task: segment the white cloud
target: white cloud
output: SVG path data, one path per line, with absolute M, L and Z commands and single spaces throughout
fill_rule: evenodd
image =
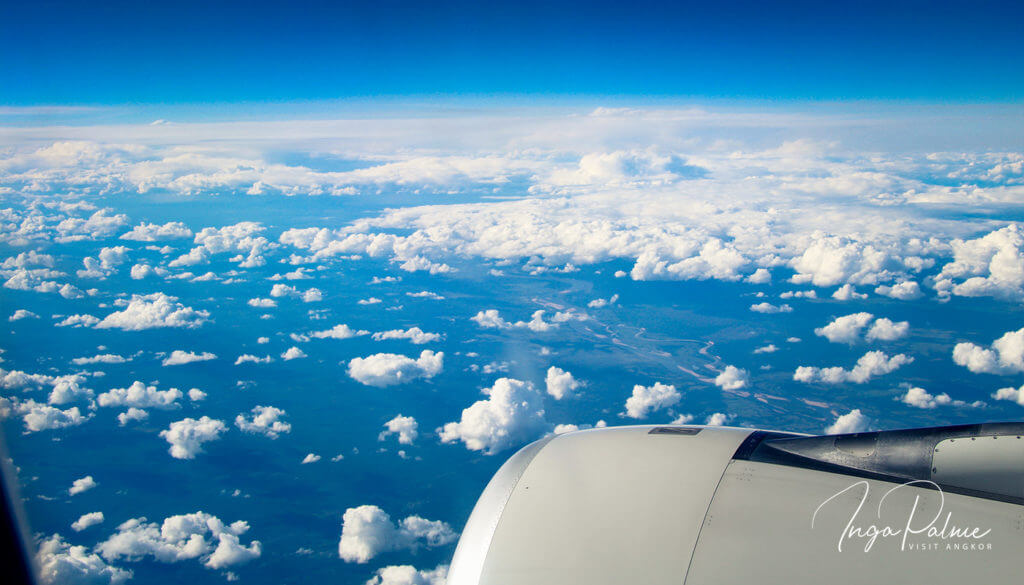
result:
M 36 565 L 40 581 L 45 585 L 93 585 L 103 584 L 118 585 L 133 577 L 133 572 L 109 565 L 97 554 L 89 551 L 86 547 L 69 545 L 59 534 L 40 540 L 36 554 Z
M 39 318 L 37 314 L 25 309 L 18 309 L 7 319 L 12 322 L 28 318 Z
M 243 354 L 238 357 L 234 363 L 234 365 L 240 365 L 246 363 L 254 363 L 258 364 L 265 363 L 270 363 L 273 359 L 269 356 L 260 357 L 250 354 Z
M 668 385 L 657 382 L 653 385 L 648 387 L 640 385 L 634 385 L 631 396 L 625 402 L 626 416 L 636 419 L 646 418 L 650 413 L 670 407 L 678 403 L 682 397 L 673 385 Z
M 346 339 L 358 336 L 368 335 L 371 332 L 364 330 L 356 330 L 351 328 L 346 324 L 339 324 L 330 329 L 321 331 L 309 333 L 310 337 L 321 339 Z
M 483 328 L 512 329 L 528 329 L 535 332 L 545 332 L 558 328 L 560 323 L 575 319 L 580 320 L 587 319 L 586 315 L 570 311 L 564 312 L 556 312 L 550 322 L 544 320 L 545 310 L 537 310 L 532 313 L 530 321 L 519 321 L 512 323 L 504 320 L 496 309 L 487 309 L 479 312 L 470 319 Z
M 772 278 L 772 273 L 767 269 L 763 268 L 759 268 L 744 279 L 747 282 L 753 284 L 767 284 L 771 282 Z
M 390 435 L 397 434 L 399 443 L 409 445 L 413 444 L 418 436 L 418 423 L 413 417 L 403 416 L 400 414 L 395 417 L 384 424 L 387 430 L 381 432 L 378 437 L 378 440 L 383 441 Z
M 714 383 L 724 390 L 737 390 L 746 386 L 749 380 L 749 375 L 747 371 L 728 364 L 723 371 L 715 378 Z
M 117 418 L 120 426 L 126 426 L 129 422 L 136 421 L 142 421 L 148 419 L 149 413 L 141 408 L 131 407 L 127 411 L 118 414 Z
M 825 434 L 846 434 L 862 432 L 868 429 L 869 419 L 858 409 L 854 409 L 848 413 L 837 417 L 836 421 L 825 429 Z
M 181 255 L 177 258 L 169 262 L 168 266 L 172 268 L 195 266 L 208 264 L 210 262 L 211 254 L 209 250 L 201 245 L 193 248 L 187 253 Z
M 280 419 L 287 414 L 284 410 L 271 406 L 256 406 L 251 411 L 251 416 L 240 414 L 235 417 L 235 424 L 241 431 L 256 434 L 261 434 L 275 440 L 281 434 L 291 432 L 291 424 Z
M 207 397 L 206 393 L 197 388 L 191 388 L 187 393 L 191 401 L 196 402 L 203 400 Z
M 992 396 L 997 400 L 1006 400 L 1014 402 L 1024 407 L 1024 385 L 1020 388 L 1009 387 L 1000 389 Z
M 779 350 L 779 348 L 773 344 L 767 344 L 769 345 L 762 346 L 755 349 L 753 353 L 758 354 L 773 353 Z
M 315 463 L 321 460 L 322 458 L 321 456 L 313 453 L 308 453 L 301 462 L 301 464 L 308 464 Z
M 196 310 L 179 303 L 177 297 L 169 296 L 162 293 L 146 295 L 133 295 L 124 310 L 112 313 L 102 320 L 95 324 L 95 328 L 116 328 L 128 331 L 136 331 L 154 328 L 196 328 L 209 320 L 209 312 L 202 310 Z
M 68 491 L 68 494 L 72 496 L 92 489 L 98 485 L 91 475 L 74 480 L 71 487 Z
M 383 302 L 380 298 L 372 297 L 368 297 L 370 298 L 358 300 L 356 304 L 362 305 L 366 305 L 379 304 Z
M 186 560 L 197 559 L 207 568 L 218 570 L 246 563 L 260 556 L 262 551 L 261 543 L 255 539 L 248 545 L 241 545 L 239 537 L 249 530 L 248 522 L 237 521 L 228 525 L 213 515 L 198 511 L 193 513 L 168 517 L 159 524 L 140 518 L 131 519 L 118 526 L 117 532 L 95 547 L 106 561 L 135 561 L 150 556 L 158 562 L 171 563 Z
M 722 426 L 726 424 L 732 416 L 724 413 L 719 413 L 717 412 L 707 416 L 705 424 L 709 426 Z
M 457 537 L 448 524 L 440 521 L 430 521 L 418 516 L 409 516 L 403 519 L 396 525 L 385 511 L 375 505 L 364 505 L 345 510 L 343 518 L 342 533 L 339 542 L 339 557 L 346 562 L 365 563 L 381 553 L 399 550 L 414 550 L 421 546 L 432 547 L 442 546 L 453 542 Z
M 793 311 L 792 307 L 788 304 L 784 304 L 777 306 L 763 301 L 762 303 L 754 304 L 749 307 L 751 311 L 765 314 L 788 313 Z
M 578 380 L 569 372 L 554 366 L 550 366 L 547 371 L 545 380 L 546 390 L 548 394 L 558 400 L 571 396 L 573 392 L 583 384 Z
M 60 327 L 73 327 L 77 328 L 84 327 L 92 327 L 100 323 L 101 320 L 91 315 L 86 315 L 71 315 L 56 323 L 55 326 Z
M 77 426 L 92 418 L 91 414 L 83 414 L 77 406 L 64 410 L 51 406 L 40 404 L 31 399 L 17 405 L 18 412 L 23 413 L 23 422 L 27 432 L 36 432 Z
M 900 339 L 906 336 L 909 330 L 909 323 L 906 321 L 898 322 L 894 322 L 887 318 L 880 318 L 875 321 L 866 335 L 865 340 L 869 342 L 877 340 L 882 341 L 891 341 Z
M 71 360 L 71 364 L 78 365 L 107 364 L 115 364 L 124 363 L 131 360 L 116 354 L 99 354 L 94 356 L 75 358 Z
M 508 378 L 499 378 L 492 387 L 481 390 L 489 398 L 478 401 L 462 411 L 460 422 L 448 422 L 437 432 L 443 443 L 463 442 L 468 449 L 492 454 L 536 438 L 549 428 L 545 419 L 542 394 L 529 382 Z
M 374 577 L 367 581 L 366 585 L 445 585 L 448 568 L 448 565 L 442 565 L 430 570 L 419 570 L 410 565 L 391 565 L 376 570 Z
M 402 339 L 408 339 L 411 343 L 419 345 L 438 341 L 442 339 L 442 335 L 435 333 L 430 333 L 422 331 L 419 327 L 413 327 L 406 330 L 397 329 L 388 331 L 373 333 L 373 340 Z
M 837 343 L 846 343 L 852 345 L 858 341 L 862 331 L 874 317 L 871 313 L 864 312 L 860 312 L 837 318 L 824 327 L 814 329 L 816 335 L 827 338 L 830 342 Z
M 429 291 L 424 290 L 419 292 L 407 292 L 406 296 L 414 298 L 423 298 L 431 300 L 444 300 L 445 297 L 436 293 Z
M 136 381 L 127 388 L 115 388 L 100 394 L 97 398 L 100 407 L 125 407 L 171 409 L 179 407 L 177 402 L 184 394 L 176 388 L 160 391 L 154 386 L 146 386 L 142 381 Z
M 944 393 L 937 395 L 933 395 L 929 393 L 924 389 L 919 387 L 909 387 L 904 395 L 898 398 L 900 401 L 911 406 L 924 409 L 933 409 L 939 406 L 951 405 L 957 407 L 982 407 L 986 405 L 980 401 L 972 403 L 968 403 L 958 400 L 953 400 L 948 394 Z
M 374 354 L 363 358 L 354 358 L 348 364 L 347 372 L 350 377 L 363 384 L 371 386 L 382 387 L 409 382 L 418 378 L 432 378 L 443 370 L 444 353 L 424 350 L 416 360 L 399 354 L 383 353 Z
M 169 452 L 175 459 L 194 459 L 197 454 L 203 452 L 202 444 L 218 439 L 227 428 L 223 421 L 212 419 L 207 416 L 203 416 L 199 419 L 187 418 L 171 423 L 168 429 L 161 432 L 159 436 L 163 438 L 171 445 Z
M 588 302 L 587 305 L 590 308 L 601 308 L 613 305 L 617 302 L 619 298 L 619 294 L 613 294 L 609 299 L 600 298 L 594 299 Z
M 194 353 L 196 352 L 187 352 L 183 350 L 173 350 L 169 356 L 162 361 L 162 366 L 181 365 L 201 361 L 207 361 L 217 359 L 216 355 L 210 352 Z
M 863 293 L 858 293 L 852 285 L 847 283 L 840 287 L 832 294 L 832 298 L 840 301 L 857 300 L 866 299 L 868 295 Z
M 306 353 L 296 346 L 292 346 L 282 353 L 280 357 L 284 360 L 287 361 L 304 358 L 308 357 Z
M 1009 331 L 992 343 L 991 349 L 985 348 L 972 343 L 958 343 L 953 350 L 953 361 L 957 364 L 968 368 L 971 372 L 996 374 L 1003 375 L 1024 372 L 1024 328 L 1014 331 Z
M 79 532 L 95 525 L 102 523 L 104 520 L 104 514 L 101 512 L 93 512 L 91 513 L 87 513 L 79 517 L 79 519 L 72 523 L 71 527 L 74 531 Z
M 840 367 L 829 367 L 825 368 L 802 366 L 798 367 L 793 377 L 794 380 L 807 383 L 817 382 L 831 384 L 836 384 L 845 382 L 864 383 L 874 377 L 890 373 L 903 365 L 913 362 L 914 358 L 901 354 L 897 354 L 891 357 L 880 351 L 870 351 L 861 356 L 852 370 L 846 370 Z
M 253 298 L 246 301 L 249 306 L 260 308 L 272 308 L 277 306 L 277 302 L 270 298 Z
M 936 281 L 936 287 L 941 293 L 970 297 L 987 296 L 1017 300 L 1024 298 L 1024 236 L 1019 225 L 1011 224 L 979 238 L 971 240 L 954 239 L 951 243 L 953 260 L 944 265 Z
M 169 222 L 162 225 L 142 222 L 131 230 L 120 236 L 120 239 L 133 241 L 152 242 L 162 240 L 185 238 L 191 238 L 194 234 L 183 222 Z
M 893 286 L 881 285 L 874 290 L 878 294 L 900 300 L 910 301 L 919 299 L 924 296 L 920 289 L 919 284 L 915 281 L 903 281 Z
M 308 303 L 321 301 L 323 297 L 322 292 L 316 288 L 311 288 L 305 291 L 300 291 L 295 287 L 280 283 L 273 285 L 269 295 L 275 298 L 288 297 L 299 298 Z

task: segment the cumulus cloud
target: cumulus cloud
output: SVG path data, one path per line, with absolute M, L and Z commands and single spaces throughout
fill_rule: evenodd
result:
M 176 388 L 160 391 L 154 386 L 146 386 L 142 381 L 136 381 L 127 388 L 115 388 L 99 395 L 97 401 L 101 407 L 125 407 L 171 409 L 179 407 L 177 402 L 184 394 Z
M 238 357 L 234 363 L 234 365 L 240 365 L 246 363 L 254 363 L 258 364 L 265 363 L 270 363 L 273 359 L 269 356 L 260 357 L 250 354 L 243 354 Z
M 504 377 L 495 381 L 494 386 L 481 390 L 489 398 L 480 400 L 463 410 L 460 421 L 447 423 L 437 432 L 443 443 L 463 442 L 468 449 L 493 454 L 538 437 L 548 429 L 543 403 L 543 396 L 534 385 L 529 382 Z
M 557 400 L 560 400 L 571 395 L 577 389 L 583 384 L 570 373 L 555 366 L 550 366 L 547 371 L 545 381 L 547 393 Z
M 668 385 L 658 382 L 648 387 L 636 384 L 633 388 L 632 394 L 625 402 L 626 416 L 636 419 L 646 418 L 649 414 L 675 405 L 680 401 L 681 395 L 676 389 L 674 385 Z
M 832 298 L 841 301 L 857 300 L 866 299 L 868 295 L 863 293 L 857 293 L 852 284 L 845 284 L 840 287 L 832 294 Z
M 825 434 L 845 434 L 862 432 L 868 429 L 869 419 L 862 413 L 860 409 L 854 409 L 848 413 L 837 417 L 836 421 L 825 429 Z
M 993 342 L 990 349 L 969 342 L 959 343 L 953 348 L 953 361 L 957 364 L 968 368 L 971 372 L 1004 375 L 1024 372 L 1024 328 L 1014 331 L 1009 331 Z
M 974 297 L 986 296 L 1017 300 L 1024 298 L 1024 235 L 1019 225 L 1011 224 L 979 238 L 970 240 L 954 239 L 951 243 L 953 260 L 945 264 L 936 278 L 936 288 L 941 294 Z
M 82 515 L 77 520 L 71 524 L 71 527 L 74 531 L 79 532 L 95 525 L 102 523 L 104 520 L 104 514 L 101 512 L 93 512 Z
M 120 239 L 133 241 L 150 242 L 165 240 L 185 238 L 191 238 L 194 234 L 183 222 L 169 222 L 162 225 L 142 222 L 131 230 L 120 236 Z
M 25 309 L 18 309 L 7 319 L 12 322 L 24 319 L 35 318 L 39 318 L 37 314 Z
M 82 546 L 74 546 L 68 543 L 57 533 L 40 541 L 36 554 L 36 566 L 41 583 L 48 585 L 106 584 L 117 585 L 125 582 L 133 576 L 133 572 L 110 565 L 99 555 Z
M 328 330 L 313 332 L 308 335 L 311 337 L 321 339 L 346 339 L 358 336 L 369 335 L 370 331 L 353 329 L 346 324 L 339 324 Z
M 870 351 L 861 356 L 852 370 L 847 370 L 840 367 L 830 367 L 824 368 L 804 366 L 799 366 L 793 376 L 794 380 L 807 383 L 817 382 L 831 384 L 836 384 L 845 382 L 864 383 L 874 377 L 890 373 L 902 366 L 913 362 L 914 358 L 901 354 L 897 354 L 891 357 L 880 351 Z
M 560 324 L 572 320 L 584 320 L 588 317 L 584 314 L 571 311 L 557 312 L 552 316 L 551 321 L 544 321 L 545 310 L 539 310 L 532 312 L 530 321 L 519 321 L 512 323 L 505 320 L 496 309 L 489 309 L 478 312 L 471 320 L 477 323 L 481 328 L 512 329 L 528 329 L 535 332 L 545 332 L 558 328 Z
M 228 429 L 222 421 L 203 416 L 199 419 L 187 418 L 171 423 L 168 429 L 161 432 L 159 436 L 164 439 L 171 445 L 169 452 L 175 459 L 194 459 L 196 455 L 203 452 L 203 444 L 219 439 L 221 434 Z
M 288 361 L 296 359 L 306 358 L 308 355 L 299 348 L 293 345 L 280 355 L 283 360 Z
M 737 390 L 746 386 L 749 380 L 749 375 L 747 371 L 728 364 L 723 371 L 715 378 L 714 383 L 724 390 Z
M 909 330 L 909 323 L 905 321 L 901 322 L 894 322 L 887 318 L 879 318 L 872 323 L 874 317 L 871 313 L 861 312 L 837 318 L 824 327 L 814 329 L 815 334 L 827 338 L 830 342 L 839 343 L 844 343 L 852 345 L 860 341 L 862 332 L 870 324 L 872 325 L 863 338 L 866 341 L 892 341 L 905 337 Z
M 878 294 L 900 300 L 908 301 L 920 299 L 924 296 L 920 289 L 919 284 L 915 281 L 903 281 L 893 286 L 881 285 L 874 290 Z
M 55 326 L 60 327 L 72 327 L 76 328 L 85 327 L 92 327 L 100 323 L 100 319 L 91 315 L 80 314 L 76 315 L 71 315 L 56 323 Z
M 141 408 L 131 407 L 127 411 L 118 414 L 117 418 L 120 426 L 126 426 L 129 422 L 136 421 L 142 421 L 148 419 L 149 413 Z
M 72 496 L 92 489 L 98 485 L 97 483 L 91 475 L 74 480 L 71 487 L 68 491 L 68 494 Z
M 95 547 L 100 555 L 109 562 L 118 560 L 135 561 L 150 557 L 159 562 L 170 563 L 197 558 L 206 568 L 218 570 L 246 563 L 259 557 L 262 551 L 262 544 L 255 539 L 247 545 L 242 545 L 239 538 L 249 530 L 248 522 L 241 521 L 226 524 L 217 517 L 200 511 L 192 513 L 167 517 L 159 524 L 155 522 L 147 522 L 145 518 L 133 518 L 118 526 L 117 532 Z
M 757 348 L 753 352 L 754 354 L 758 354 L 773 353 L 780 349 L 775 345 L 771 343 Z
M 323 458 L 316 454 L 312 453 L 308 453 L 301 462 L 301 464 L 308 464 L 315 463 L 321 460 Z
M 287 414 L 284 410 L 271 406 L 256 406 L 251 410 L 250 415 L 238 414 L 235 419 L 235 425 L 244 432 L 263 435 L 275 440 L 281 433 L 289 433 L 292 425 L 280 419 Z
M 431 570 L 419 570 L 410 565 L 391 565 L 376 570 L 375 575 L 365 585 L 445 585 L 448 569 L 448 565 L 441 565 Z
M 133 295 L 123 310 L 112 313 L 94 325 L 97 329 L 115 328 L 127 331 L 136 331 L 154 328 L 196 328 L 209 320 L 209 311 L 197 310 L 179 303 L 177 297 L 169 296 L 162 293 L 146 295 Z
M 208 352 L 197 353 L 193 352 L 187 352 L 183 350 L 173 350 L 169 356 L 162 361 L 163 366 L 181 365 L 201 361 L 208 361 L 218 358 L 215 354 Z
M 424 332 L 420 327 L 412 327 L 406 330 L 398 329 L 374 333 L 373 340 L 404 339 L 408 339 L 411 343 L 419 345 L 438 341 L 442 339 L 442 334 Z
M 998 389 L 992 396 L 997 400 L 1005 400 L 1015 402 L 1024 407 L 1024 386 L 1017 388 L 1010 387 Z
M 418 423 L 413 417 L 403 416 L 400 414 L 395 417 L 384 424 L 386 430 L 381 432 L 377 439 L 381 441 L 392 435 L 397 435 L 400 444 L 413 444 L 418 436 Z
M 951 405 L 957 407 L 980 407 L 984 406 L 984 402 L 978 401 L 971 403 L 952 399 L 948 394 L 944 393 L 937 395 L 932 395 L 924 389 L 919 387 L 909 387 L 903 395 L 899 397 L 900 401 L 910 406 L 925 409 L 933 409 L 939 406 Z
M 444 353 L 424 350 L 416 360 L 403 355 L 387 353 L 380 353 L 361 358 L 355 358 L 349 361 L 347 371 L 349 376 L 362 384 L 378 387 L 384 387 L 409 382 L 418 378 L 431 378 L 440 373 L 443 368 Z
M 270 292 L 270 296 L 276 298 L 287 297 L 298 298 L 307 303 L 321 301 L 323 297 L 322 292 L 316 288 L 312 288 L 302 291 L 293 286 L 280 283 L 274 284 Z
M 761 302 L 763 303 L 754 304 L 749 307 L 750 311 L 766 314 L 788 313 L 793 311 L 792 307 L 788 304 L 784 304 L 777 306 L 767 302 Z
M 873 324 L 865 336 L 865 340 L 869 342 L 877 340 L 880 341 L 891 341 L 900 339 L 906 336 L 909 330 L 909 324 L 907 321 L 895 322 L 887 318 L 879 318 Z
M 53 406 L 40 404 L 31 399 L 17 404 L 17 411 L 22 414 L 24 426 L 27 432 L 35 432 L 65 428 L 80 425 L 91 418 L 92 414 L 84 414 L 77 406 L 62 410 Z
M 342 532 L 339 542 L 339 557 L 346 562 L 365 563 L 381 553 L 400 550 L 415 550 L 421 546 L 432 547 L 442 546 L 452 542 L 458 537 L 447 523 L 439 521 L 431 521 L 418 516 L 408 516 L 395 524 L 385 511 L 375 505 L 363 505 L 345 510 L 343 518 Z
M 816 335 L 827 338 L 831 342 L 853 344 L 859 340 L 862 331 L 874 317 L 871 313 L 861 312 L 837 318 L 824 327 L 814 329 Z
M 75 365 L 113 364 L 125 363 L 130 360 L 116 354 L 99 354 L 94 356 L 75 358 L 71 360 L 71 363 Z

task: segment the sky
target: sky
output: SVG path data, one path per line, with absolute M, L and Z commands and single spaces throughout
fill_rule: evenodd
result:
M 395 95 L 588 95 L 683 96 L 785 100 L 1016 101 L 1024 95 L 1024 78 L 1018 65 L 1024 55 L 1020 40 L 1021 5 L 1010 2 L 650 2 L 412 2 L 388 0 L 377 2 L 179 2 L 169 3 L 118 1 L 95 3 L 44 0 L 4 3 L 0 27 L 0 105 L 179 103 L 316 100 Z
M 491 475 L 520 447 L 551 434 L 630 424 L 708 424 L 820 434 L 1021 419 L 1024 409 L 1024 137 L 1018 8 L 994 4 L 892 3 L 628 3 L 211 3 L 5 3 L 0 23 L 0 423 L 30 527 L 42 583 L 352 583 L 372 585 L 442 585 L 462 525 Z

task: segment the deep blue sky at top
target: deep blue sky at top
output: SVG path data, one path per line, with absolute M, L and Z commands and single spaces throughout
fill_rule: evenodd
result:
M 1024 3 L 921 1 L 907 2 L 771 1 L 656 2 L 636 0 L 577 2 L 506 1 L 266 1 L 0 0 L 0 105 L 72 104 L 189 103 L 342 99 L 356 97 L 432 95 L 578 95 L 669 96 L 809 100 L 866 99 L 944 101 L 1020 101 L 1024 95 Z

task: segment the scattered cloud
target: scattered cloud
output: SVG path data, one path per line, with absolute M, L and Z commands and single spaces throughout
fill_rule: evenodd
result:
M 657 382 L 653 385 L 648 387 L 640 385 L 634 385 L 631 396 L 625 402 L 626 416 L 636 419 L 644 419 L 651 413 L 673 406 L 680 401 L 681 396 L 674 385 L 668 385 Z
M 829 367 L 825 368 L 801 366 L 796 369 L 793 379 L 800 382 L 810 383 L 817 382 L 831 384 L 850 382 L 861 384 L 877 376 L 888 374 L 902 366 L 913 362 L 914 358 L 901 354 L 897 354 L 891 357 L 880 351 L 869 351 L 859 358 L 853 369 L 847 370 L 840 367 Z
M 403 355 L 387 353 L 380 353 L 361 358 L 355 358 L 349 361 L 347 371 L 349 376 L 360 383 L 371 386 L 382 387 L 410 382 L 418 378 L 431 378 L 440 373 L 443 368 L 444 352 L 434 352 L 430 350 L 424 350 L 416 360 Z
M 215 354 L 208 352 L 197 353 L 193 352 L 187 352 L 183 350 L 173 350 L 169 356 L 162 361 L 163 366 L 181 365 L 196 362 L 213 360 L 217 358 Z
M 481 390 L 489 398 L 480 400 L 462 411 L 461 421 L 446 423 L 437 433 L 444 443 L 463 442 L 468 449 L 491 455 L 538 437 L 549 429 L 545 416 L 542 395 L 532 383 L 505 377 L 497 379 L 493 386 Z
M 189 460 L 194 459 L 196 455 L 203 452 L 203 444 L 219 439 L 221 434 L 228 429 L 222 421 L 203 416 L 199 419 L 187 418 L 170 424 L 168 429 L 160 432 L 160 437 L 165 439 L 171 445 L 169 452 L 173 458 Z
M 340 558 L 346 562 L 365 563 L 382 553 L 400 550 L 415 550 L 421 546 L 430 547 L 442 546 L 452 542 L 458 537 L 448 524 L 440 521 L 431 521 L 418 516 L 408 516 L 395 524 L 385 511 L 375 505 L 363 505 L 345 510 L 338 550 Z

